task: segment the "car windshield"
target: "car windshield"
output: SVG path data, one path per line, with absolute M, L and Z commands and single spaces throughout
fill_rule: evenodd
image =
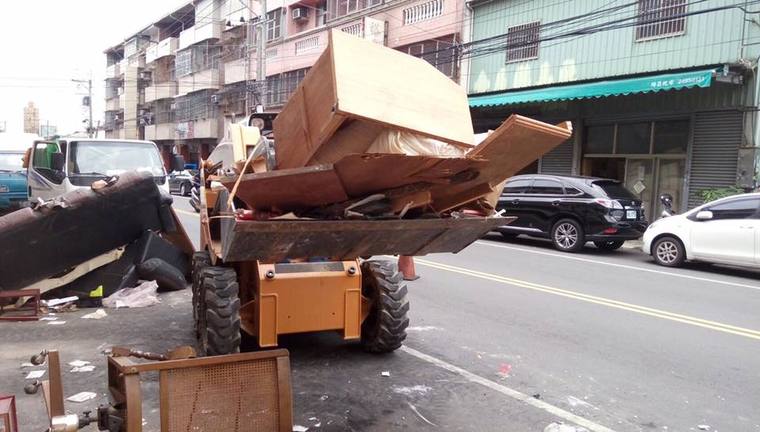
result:
M 12 171 L 10 172 L 22 171 L 24 170 L 23 165 L 23 160 L 24 152 L 12 152 L 14 153 L 8 152 L 0 153 L 0 171 Z
M 611 198 L 618 199 L 635 200 L 639 198 L 637 198 L 619 182 L 606 180 L 608 181 L 594 181 L 592 185 L 595 189 L 600 190 L 605 193 L 605 195 Z
M 155 176 L 163 176 L 165 172 L 157 148 L 152 143 L 143 143 L 108 141 L 83 141 L 70 143 L 68 175 L 118 175 L 128 171 L 148 172 Z

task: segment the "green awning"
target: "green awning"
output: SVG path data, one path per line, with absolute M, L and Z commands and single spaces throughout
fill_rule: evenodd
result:
M 514 104 L 594 98 L 671 90 L 698 87 L 705 88 L 711 85 L 715 69 L 703 70 L 615 80 L 611 80 L 580 84 L 550 87 L 538 89 L 510 91 L 497 94 L 478 96 L 470 96 L 469 101 L 470 107 L 500 106 Z

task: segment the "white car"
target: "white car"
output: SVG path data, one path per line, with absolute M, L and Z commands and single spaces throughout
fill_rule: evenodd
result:
M 743 266 L 757 266 L 760 262 L 760 193 L 749 193 L 724 198 L 708 203 L 682 214 L 660 219 L 649 225 L 643 236 L 642 250 L 653 257 L 656 263 L 665 266 L 676 267 L 688 260 Z

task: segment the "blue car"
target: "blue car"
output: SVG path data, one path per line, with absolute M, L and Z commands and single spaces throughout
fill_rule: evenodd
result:
M 4 213 L 10 211 L 16 210 L 26 205 L 28 201 L 28 191 L 26 170 L 23 166 L 24 151 L 18 150 L 0 150 L 0 212 Z

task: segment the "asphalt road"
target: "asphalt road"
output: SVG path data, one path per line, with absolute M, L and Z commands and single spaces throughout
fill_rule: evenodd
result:
M 296 423 L 317 431 L 455 430 L 470 431 L 542 431 L 554 421 L 595 431 L 684 431 L 693 430 L 760 431 L 760 272 L 702 265 L 673 270 L 655 266 L 648 258 L 632 248 L 604 254 L 591 247 L 579 254 L 560 254 L 540 240 L 520 239 L 508 243 L 492 235 L 456 255 L 435 255 L 415 259 L 421 279 L 409 283 L 411 326 L 405 347 L 390 356 L 369 355 L 331 333 L 282 337 L 280 343 L 291 351 Z M 129 344 L 158 352 L 194 340 L 190 330 L 189 291 L 165 294 L 161 305 L 140 310 L 109 311 L 109 317 L 94 323 L 78 319 L 85 311 L 68 314 L 67 325 L 51 326 L 44 323 L 0 324 L 3 346 L 0 350 L 0 392 L 20 393 L 20 407 L 25 414 L 22 430 L 40 430 L 41 401 L 20 391 L 24 381 L 18 364 L 39 347 L 61 347 L 69 357 L 103 363 L 98 351 L 108 344 Z M 104 370 L 100 367 L 93 375 L 65 374 L 66 394 L 100 387 L 98 401 L 105 402 Z M 198 218 L 183 197 L 174 204 L 187 231 L 197 243 Z M 155 398 L 147 397 L 146 430 L 156 430 Z M 89 406 L 70 404 L 69 409 L 80 411 Z

